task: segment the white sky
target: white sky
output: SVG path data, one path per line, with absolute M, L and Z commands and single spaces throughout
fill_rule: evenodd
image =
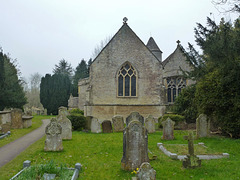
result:
M 84 58 L 88 62 L 96 45 L 107 37 L 115 34 L 122 25 L 122 20 L 125 15 L 128 19 L 128 24 L 139 37 L 146 44 L 150 36 L 154 38 L 159 47 L 163 52 L 163 60 L 174 51 L 176 47 L 176 41 L 180 40 L 182 45 L 186 48 L 188 42 L 194 43 L 194 28 L 197 22 L 206 25 L 206 17 L 209 16 L 219 22 L 220 18 L 225 15 L 219 13 L 210 0 L 149 0 L 145 1 L 139 0 L 40 0 L 0 0 L 1 11 L 0 20 L 0 47 L 2 47 L 5 53 L 9 53 L 11 58 L 16 59 L 18 63 L 23 77 L 27 78 L 32 74 L 37 72 L 44 76 L 47 73 L 52 73 L 54 66 L 63 58 L 71 63 L 72 67 L 76 68 L 77 64 Z M 228 20 L 233 17 L 227 14 Z

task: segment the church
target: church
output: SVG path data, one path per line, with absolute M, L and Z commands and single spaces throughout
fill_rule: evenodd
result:
M 78 87 L 78 97 L 76 98 L 71 96 L 69 100 L 69 108 L 73 108 L 77 106 L 79 109 L 84 110 L 84 115 L 95 117 L 101 121 L 106 120 L 111 120 L 113 116 L 120 115 L 124 117 L 124 119 L 132 112 L 138 112 L 146 118 L 148 115 L 152 115 L 157 118 L 165 113 L 166 107 L 174 103 L 175 98 L 181 91 L 181 90 L 194 82 L 183 78 L 181 69 L 185 71 L 191 70 L 191 67 L 186 60 L 186 58 L 181 50 L 180 41 L 177 41 L 177 46 L 174 52 L 164 60 L 162 60 L 162 52 L 152 37 L 151 36 L 146 45 L 143 42 L 134 32 L 127 23 L 127 18 L 124 18 L 122 27 L 118 31 L 93 61 L 90 67 L 90 74 L 88 78 L 79 80 Z

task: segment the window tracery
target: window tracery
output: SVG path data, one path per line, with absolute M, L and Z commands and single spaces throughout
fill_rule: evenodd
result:
M 175 102 L 175 98 L 179 95 L 182 89 L 186 87 L 186 79 L 185 79 L 182 77 L 169 77 L 165 80 L 167 80 L 167 97 L 168 103 L 172 103 Z

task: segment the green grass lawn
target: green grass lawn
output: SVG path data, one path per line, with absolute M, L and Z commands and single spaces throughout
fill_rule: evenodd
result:
M 83 166 L 78 179 L 94 180 L 95 179 L 106 180 L 120 179 L 118 180 L 130 179 L 135 175 L 121 169 L 122 147 L 122 141 L 123 137 L 122 133 L 97 134 L 78 132 L 73 132 L 73 140 L 63 141 L 64 150 L 61 152 L 43 152 L 45 137 L 38 141 L 32 145 L 13 160 L 0 169 L 0 179 L 3 180 L 8 179 L 14 175 L 20 170 L 21 170 L 23 161 L 30 160 L 34 164 L 38 164 L 48 162 L 49 160 L 53 160 L 58 164 L 64 163 L 68 167 L 74 167 L 75 163 L 79 162 Z M 186 169 L 182 168 L 182 162 L 178 160 L 172 160 L 161 152 L 157 147 L 157 143 L 161 142 L 164 144 L 187 144 L 187 140 L 183 140 L 183 136 L 188 134 L 187 131 L 175 131 L 175 140 L 169 141 L 161 140 L 162 132 L 157 132 L 149 135 L 148 144 L 149 142 L 149 149 L 153 154 L 149 154 L 149 158 L 156 154 L 158 159 L 150 161 L 151 166 L 157 171 L 157 179 L 195 179 L 199 180 L 212 179 L 240 179 L 240 140 L 235 140 L 221 137 L 203 138 L 194 141 L 193 143 L 204 142 L 207 147 L 211 149 L 211 152 L 225 152 L 230 154 L 230 159 L 202 160 L 202 167 L 195 169 Z
M 11 129 L 11 135 L 6 137 L 2 139 L 0 139 L 0 147 L 1 147 L 21 137 L 36 129 L 42 125 L 42 121 L 40 120 L 45 119 L 49 119 L 55 116 L 51 116 L 37 115 L 32 119 L 32 126 L 28 128 L 20 129 Z

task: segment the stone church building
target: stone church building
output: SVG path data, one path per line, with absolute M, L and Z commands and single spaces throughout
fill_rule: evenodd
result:
M 92 116 L 97 118 L 101 121 L 106 120 L 111 120 L 113 116 L 120 115 L 126 118 L 130 113 L 135 111 L 146 117 L 150 114 L 157 118 L 165 112 L 166 106 L 173 103 L 176 96 L 180 93 L 182 89 L 192 83 L 191 81 L 183 78 L 180 68 L 187 71 L 191 68 L 180 48 L 179 40 L 175 51 L 164 60 L 162 60 L 162 52 L 157 45 L 153 38 L 151 37 L 146 45 L 142 41 L 127 24 L 127 19 L 125 18 L 122 26 L 109 42 L 102 50 L 94 60 L 90 67 L 90 74 L 89 78 L 81 79 L 78 84 L 78 97 L 77 99 L 71 96 L 69 100 L 69 108 L 76 106 L 84 111 L 85 116 Z

